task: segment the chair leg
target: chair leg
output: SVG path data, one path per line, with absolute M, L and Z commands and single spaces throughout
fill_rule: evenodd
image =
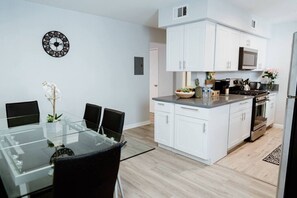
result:
M 124 198 L 124 193 L 121 182 L 120 175 L 118 172 L 117 181 L 121 194 L 122 198 Z

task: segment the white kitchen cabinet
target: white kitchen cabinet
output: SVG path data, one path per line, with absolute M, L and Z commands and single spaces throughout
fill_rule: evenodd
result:
M 211 164 L 224 157 L 227 153 L 228 125 L 228 117 L 224 115 L 229 113 L 229 105 L 222 106 L 210 109 L 185 105 L 175 104 L 175 122 L 174 149 L 183 152 L 180 154 L 185 154 L 190 157 L 198 160 L 202 162 L 207 164 Z
M 242 142 L 242 141 L 250 136 L 251 127 L 251 123 L 252 111 L 251 112 L 252 106 L 252 99 L 241 102 L 235 103 L 230 105 L 230 111 L 229 128 L 228 145 L 228 149 L 230 149 Z
M 188 117 L 183 115 L 176 115 L 175 120 L 175 148 L 181 151 L 185 152 L 189 154 L 203 159 L 208 159 L 207 142 L 207 135 L 208 131 L 207 130 L 208 122 L 204 120 L 192 117 Z
M 269 95 L 269 99 L 266 103 L 266 112 L 265 112 L 267 119 L 267 126 L 271 126 L 275 121 L 275 117 L 276 105 L 276 93 L 270 93 Z
M 155 135 L 154 137 L 156 142 L 171 147 L 173 146 L 174 125 L 174 104 L 161 102 L 155 101 L 155 110 L 154 119 Z
M 216 38 L 215 59 L 215 65 L 214 70 L 217 71 L 237 71 L 238 69 L 239 45 L 240 47 L 240 32 L 220 25 L 217 25 L 216 30 Z
M 257 50 L 258 48 L 258 53 L 257 66 L 257 70 L 261 71 L 265 69 L 266 65 L 266 56 L 267 44 L 267 40 L 263 38 L 259 38 L 259 37 L 255 40 L 257 40 L 256 47 Z
M 257 48 L 257 39 L 256 37 L 252 35 L 247 33 L 241 32 L 240 35 L 240 47 L 243 47 L 255 49 Z
M 214 59 L 215 35 L 215 24 L 207 21 L 201 21 L 203 22 L 198 22 L 177 26 L 167 28 L 167 52 L 166 56 L 167 64 L 166 71 L 213 71 Z

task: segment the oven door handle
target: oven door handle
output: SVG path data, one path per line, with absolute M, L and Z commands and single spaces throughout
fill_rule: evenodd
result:
M 266 104 L 266 100 L 259 102 L 256 103 L 256 106 L 265 105 Z

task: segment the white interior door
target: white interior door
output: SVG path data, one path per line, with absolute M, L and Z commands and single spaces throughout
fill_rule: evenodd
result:
M 154 104 L 152 98 L 157 97 L 158 97 L 158 71 L 159 63 L 158 58 L 159 60 L 158 53 L 158 49 L 156 48 L 152 48 L 154 49 L 150 49 L 150 112 L 154 112 Z

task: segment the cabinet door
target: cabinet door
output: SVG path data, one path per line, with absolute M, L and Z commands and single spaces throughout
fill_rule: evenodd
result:
M 173 126 L 174 128 L 173 119 L 173 115 L 172 113 L 160 112 L 156 111 L 154 116 L 155 118 L 154 126 L 155 128 L 155 137 L 154 137 L 156 142 L 172 147 L 173 145 Z
M 247 139 L 246 138 L 250 137 L 251 129 L 252 110 L 251 109 L 247 109 L 243 111 L 243 119 L 241 129 L 242 127 L 241 140 Z
M 216 39 L 215 58 L 215 71 L 225 71 L 229 70 L 230 66 L 229 57 L 229 44 L 230 46 L 229 37 L 230 32 L 229 28 L 224 27 L 219 25 L 217 25 L 216 34 Z
M 257 48 L 255 49 L 258 49 L 258 53 L 257 66 L 257 70 L 261 70 L 265 69 L 266 65 L 266 54 L 267 40 L 262 38 L 257 38 Z
M 275 119 L 275 109 L 276 97 L 274 96 L 269 96 L 269 101 L 266 102 L 266 112 L 267 122 L 267 126 L 269 126 L 274 123 Z
M 228 145 L 228 149 L 231 148 L 236 145 L 242 141 L 242 131 L 243 115 L 242 111 L 239 111 L 239 112 L 231 114 L 230 116 L 229 129 Z
M 171 27 L 166 30 L 167 32 L 167 43 L 166 47 L 167 51 L 166 53 L 167 68 L 166 66 L 167 71 L 183 71 L 183 60 L 184 36 L 184 25 L 180 26 Z
M 208 125 L 207 121 L 202 120 L 190 117 L 183 116 L 179 115 L 175 115 L 175 138 L 174 147 L 179 150 L 197 157 L 199 157 L 203 159 L 208 159 L 207 146 L 207 131 Z
M 214 56 L 215 34 L 215 25 L 209 22 L 203 21 L 205 22 L 201 22 L 193 23 L 185 25 L 184 40 L 184 66 L 186 71 L 212 71 L 214 63 Z
M 245 47 L 250 48 L 257 49 L 257 37 L 253 36 L 253 35 L 241 32 L 240 35 L 240 47 Z
M 240 38 L 240 32 L 239 32 L 235 30 L 230 30 L 229 37 L 229 51 L 228 49 L 229 55 L 229 66 L 228 70 L 231 71 L 237 71 L 238 69 L 239 54 Z

